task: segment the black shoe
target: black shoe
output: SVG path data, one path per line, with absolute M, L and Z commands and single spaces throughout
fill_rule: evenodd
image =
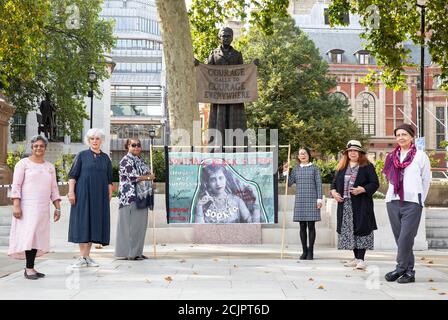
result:
M 150 259 L 148 257 L 142 254 L 142 255 L 139 256 L 143 259 Z
M 390 282 L 394 282 L 395 281 L 403 275 L 403 272 L 398 272 L 397 269 L 386 274 L 385 277 L 386 281 Z
M 27 279 L 33 280 L 37 280 L 39 277 L 38 278 L 37 274 L 34 274 L 28 275 L 25 269 L 24 271 L 24 277 Z
M 400 278 L 398 278 L 397 282 L 401 284 L 407 283 L 411 283 L 415 282 L 415 278 L 414 275 L 408 273 L 404 273 Z
M 306 247 L 304 247 L 303 250 L 303 252 L 299 259 L 301 260 L 305 260 L 307 257 L 308 252 L 308 248 Z
M 308 250 L 307 257 L 306 255 L 306 260 L 313 260 L 313 248 L 310 247 Z
M 41 278 L 45 277 L 45 274 L 38 272 L 36 272 L 36 276 L 39 278 Z

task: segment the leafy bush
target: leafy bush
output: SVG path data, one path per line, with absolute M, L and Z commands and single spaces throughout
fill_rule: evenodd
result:
M 165 155 L 164 150 L 158 149 L 157 150 L 153 150 L 153 167 L 154 173 L 156 177 L 156 182 L 166 182 L 166 172 L 165 159 Z M 147 161 L 148 165 L 150 164 L 149 157 L 149 155 L 147 159 L 144 159 Z
M 382 171 L 384 167 L 384 160 L 380 159 L 377 159 L 374 164 L 376 173 L 378 177 L 380 184 L 386 184 L 387 182 L 387 181 Z
M 320 160 L 319 159 L 314 161 L 314 164 L 318 167 L 319 167 L 321 173 L 322 183 L 331 183 L 333 179 L 336 169 L 338 162 L 337 160 L 326 160 L 328 161 Z
M 60 157 L 54 164 L 56 171 L 57 180 L 63 182 L 68 182 L 69 178 L 68 174 L 73 164 L 74 159 L 76 155 L 69 153 L 62 153 Z
M 373 196 L 373 199 L 385 199 L 386 196 L 384 196 L 386 195 L 378 191 L 376 191 Z
M 7 160 L 6 162 L 8 166 L 11 170 L 14 170 L 15 166 L 21 159 L 25 157 L 25 146 L 23 145 L 18 145 L 15 151 L 9 151 L 7 154 Z
M 119 182 L 119 162 L 114 162 L 116 161 L 112 162 L 112 182 Z

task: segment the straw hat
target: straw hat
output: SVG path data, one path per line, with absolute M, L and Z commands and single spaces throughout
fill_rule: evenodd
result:
M 365 154 L 366 152 L 363 148 L 361 142 L 357 140 L 351 140 L 347 143 L 346 150 L 343 152 L 348 152 L 350 150 L 355 150 L 361 152 Z

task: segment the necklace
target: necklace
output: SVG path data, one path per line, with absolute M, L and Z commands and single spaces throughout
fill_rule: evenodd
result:
M 235 213 L 239 210 L 238 207 L 232 206 L 229 203 L 229 197 L 228 195 L 224 198 L 217 198 L 213 197 L 213 201 L 212 203 L 205 213 L 205 216 L 212 220 L 220 221 L 224 221 L 228 219 Z M 219 206 L 219 209 L 216 203 L 219 201 L 221 202 L 225 201 L 224 205 Z

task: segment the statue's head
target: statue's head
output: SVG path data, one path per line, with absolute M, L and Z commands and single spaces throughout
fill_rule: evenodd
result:
M 51 94 L 48 92 L 46 92 L 45 95 L 45 100 L 49 101 L 51 98 Z
M 224 46 L 229 46 L 233 40 L 233 31 L 231 28 L 227 27 L 223 27 L 220 31 L 218 36 Z

